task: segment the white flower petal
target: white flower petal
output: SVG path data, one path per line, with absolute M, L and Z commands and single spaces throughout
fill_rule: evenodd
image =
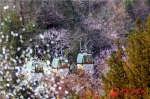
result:
M 6 36 L 2 35 L 2 39 L 3 38 Z
M 33 24 L 33 27 L 35 27 L 35 24 Z
M 1 23 L 2 27 L 4 24 L 5 23 Z
M 23 28 L 22 31 L 25 31 L 25 28 Z
M 43 39 L 44 37 L 42 34 L 38 35 L 41 36 L 39 37 Z
M 61 87 L 57 88 L 60 90 L 63 88 Z
M 20 51 L 21 48 L 19 47 L 18 46 L 17 51 Z
M 13 8 L 17 7 L 15 6 L 14 4 Z
M 68 94 L 69 92 L 65 90 L 65 94 Z
M 48 60 L 46 61 L 47 65 L 50 65 L 50 61 Z
M 7 21 L 7 18 L 5 18 L 5 21 Z

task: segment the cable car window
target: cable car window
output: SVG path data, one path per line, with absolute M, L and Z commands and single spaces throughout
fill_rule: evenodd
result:
M 27 61 L 26 68 L 26 69 L 30 71 L 32 68 L 31 69 L 32 65 L 32 62 L 30 60 L 28 63 Z
M 53 59 L 52 63 L 52 67 L 57 68 L 57 67 L 60 63 L 59 64 L 59 59 Z
M 32 67 L 31 72 L 35 73 L 36 69 L 35 71 L 35 66 L 33 64 Z
M 88 64 L 92 64 L 93 63 L 93 59 L 92 55 L 86 55 L 85 58 L 85 63 Z
M 89 59 L 88 62 L 89 64 L 93 64 L 93 56 L 91 55 L 89 55 Z
M 44 66 L 40 63 L 33 62 L 32 65 L 32 71 L 30 72 L 34 73 L 38 73 L 43 72 L 43 67 L 41 66 Z
M 60 68 L 61 66 L 61 61 L 59 59 L 58 62 L 57 67 Z
M 63 61 L 61 61 L 61 67 L 59 68 L 68 68 L 67 63 L 66 63 Z
M 62 60 L 61 63 L 62 66 L 65 64 Z
M 84 54 L 83 60 L 83 64 L 86 64 L 87 58 L 86 54 L 85 56 Z
M 78 54 L 77 61 L 77 63 L 82 63 L 83 59 L 83 55 L 82 54 Z
M 90 64 L 91 62 L 91 58 L 89 54 L 87 57 L 87 63 Z

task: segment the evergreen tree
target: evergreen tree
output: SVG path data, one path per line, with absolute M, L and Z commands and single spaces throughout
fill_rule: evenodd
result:
M 24 85 L 24 81 L 26 81 L 26 74 L 22 75 L 20 75 L 15 71 L 17 70 L 5 68 L 8 67 L 12 67 L 17 66 L 22 62 L 18 62 L 23 58 L 22 56 L 26 57 L 26 53 L 23 53 L 23 47 L 24 43 L 22 35 L 23 32 L 26 35 L 30 35 L 26 33 L 25 30 L 26 29 L 29 31 L 35 31 L 35 28 L 37 28 L 37 25 L 32 21 L 26 25 L 26 28 L 22 27 L 20 19 L 19 14 L 14 11 L 12 12 L 8 12 L 6 11 L 3 15 L 1 20 L 2 20 L 1 26 L 0 37 L 0 50 L 2 58 L 0 58 L 0 96 L 2 99 L 1 95 L 2 96 L 6 97 L 4 99 L 8 98 L 11 99 L 24 98 L 26 99 L 30 97 L 33 93 L 31 89 L 30 88 L 31 83 L 28 83 L 28 85 Z M 5 46 L 5 53 L 3 53 L 4 49 Z M 35 26 L 32 26 L 33 25 Z M 11 95 L 11 98 L 10 97 Z
M 121 44 L 117 39 L 116 41 L 116 45 L 118 49 L 119 50 L 115 53 L 117 54 L 112 54 L 110 58 L 106 60 L 110 69 L 110 70 L 107 75 L 107 77 L 102 76 L 104 84 L 104 89 L 106 93 L 105 92 L 107 99 L 110 95 L 108 94 L 110 94 L 110 90 L 113 88 L 117 88 L 121 89 L 122 87 L 126 87 L 126 86 L 128 83 L 129 82 L 126 76 L 126 73 L 124 69 L 125 63 L 124 59 L 123 61 L 124 53 L 124 52 L 122 48 Z M 122 98 L 121 96 L 118 97 Z
M 135 25 L 136 23 L 136 26 L 134 32 L 129 35 L 127 39 L 126 48 L 127 56 L 129 57 L 128 61 L 128 65 L 126 67 L 126 71 L 130 80 L 129 88 L 136 89 L 141 88 L 145 90 L 147 94 L 146 94 L 142 96 L 138 96 L 142 98 L 143 97 L 148 99 L 149 98 L 150 98 L 148 94 L 149 92 L 149 87 L 150 80 L 149 76 L 150 72 L 150 31 L 149 33 L 150 27 L 150 14 L 147 19 L 147 22 L 143 25 L 140 19 L 137 19 Z
M 21 47 L 22 45 L 20 41 L 19 34 L 19 33 L 21 29 L 21 24 L 19 20 L 19 15 L 18 17 L 17 13 L 13 12 L 11 13 L 5 13 L 2 19 L 2 27 L 1 32 L 2 40 L 1 45 L 6 47 L 6 51 L 7 50 L 9 49 L 9 53 L 10 53 L 7 60 L 11 59 L 9 58 L 14 58 L 15 60 L 16 56 L 19 57 L 21 52 L 21 50 L 16 51 L 17 47 Z
M 127 99 L 125 98 L 134 99 L 136 98 L 141 99 L 149 99 L 150 97 L 149 93 L 150 81 L 149 75 L 150 75 L 150 32 L 150 16 L 148 16 L 147 21 L 145 24 L 142 24 L 141 20 L 139 19 L 136 20 L 135 25 L 136 25 L 134 31 L 127 37 L 126 42 L 126 48 L 124 52 L 119 43 L 118 49 L 117 53 L 112 55 L 108 60 L 107 58 L 108 66 L 110 67 L 110 71 L 108 73 L 106 77 L 103 76 L 104 89 L 107 97 L 111 98 L 110 94 L 110 90 L 115 87 L 117 87 L 118 94 L 118 99 L 123 99 L 121 98 Z M 117 44 L 118 46 L 118 43 L 116 43 Z M 126 57 L 126 61 L 125 59 Z

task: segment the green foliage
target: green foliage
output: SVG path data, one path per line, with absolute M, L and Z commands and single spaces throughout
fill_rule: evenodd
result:
M 2 29 L 3 33 L 7 33 L 11 31 L 18 32 L 19 28 L 20 30 L 21 24 L 21 23 L 19 19 L 19 15 L 17 13 L 13 12 L 11 13 L 5 13 L 2 17 L 2 23 L 4 23 L 4 26 L 3 24 Z
M 101 96 L 99 94 L 93 93 L 90 89 L 86 88 L 78 92 L 74 91 L 73 91 L 69 94 L 69 98 L 66 99 L 101 99 Z
M 26 24 L 25 29 L 26 32 L 24 34 L 24 38 L 25 42 L 28 42 L 30 38 L 31 38 L 36 35 L 38 35 L 38 32 L 36 30 L 39 28 L 36 22 L 34 21 L 36 20 L 32 20 L 30 21 Z M 28 45 L 28 44 L 27 43 L 27 45 Z
M 79 47 L 80 49 L 79 44 L 79 42 L 76 42 L 72 44 L 70 48 L 72 48 L 72 50 L 68 53 L 68 57 L 71 62 L 76 63 L 77 59 L 77 56 L 80 51 Z
M 108 60 L 107 58 L 108 66 L 110 67 L 110 71 L 108 73 L 106 77 L 102 76 L 103 80 L 105 93 L 107 98 L 110 97 L 110 90 L 115 87 L 116 87 L 120 90 L 124 88 L 126 88 L 130 90 L 133 89 L 143 88 L 146 92 L 145 94 L 137 95 L 138 94 L 123 95 L 119 93 L 118 99 L 128 98 L 133 99 L 139 98 L 148 99 L 150 95 L 149 96 L 150 86 L 150 63 L 150 59 L 149 61 L 150 55 L 150 31 L 150 16 L 148 16 L 147 21 L 144 25 L 142 23 L 140 19 L 137 19 L 135 23 L 136 26 L 135 27 L 134 31 L 127 37 L 126 42 L 126 48 L 124 52 L 121 46 L 117 40 L 117 44 L 116 42 L 118 49 L 117 53 L 112 55 Z
M 137 29 L 132 33 L 131 34 L 127 39 L 127 47 L 126 49 L 128 53 L 128 57 L 130 58 L 129 60 L 131 67 L 130 69 L 132 70 L 134 75 L 136 76 L 133 76 L 137 78 L 133 78 L 139 83 L 136 83 L 136 87 L 142 85 L 142 87 L 147 88 L 147 84 L 148 84 L 150 80 L 148 76 L 149 76 L 150 64 L 150 60 L 148 59 L 150 56 L 150 48 L 149 50 L 150 46 L 150 41 L 149 36 L 150 38 L 150 33 L 146 30 L 149 30 L 149 28 L 146 28 L 150 26 L 149 22 L 150 20 L 150 16 L 149 16 L 147 21 L 145 25 L 146 26 L 145 29 Z
M 33 31 L 35 34 L 35 32 L 38 27 L 35 21 L 33 20 L 30 21 L 25 27 L 25 31 L 23 31 L 23 26 L 22 28 L 21 23 L 19 15 L 15 12 L 10 12 L 12 13 L 5 13 L 2 18 L 2 31 L 1 29 L 2 34 L 0 34 L 5 36 L 5 37 L 2 41 L 1 45 L 4 46 L 2 45 L 6 46 L 6 49 L 9 49 L 10 53 L 9 57 L 8 58 L 8 59 L 13 58 L 20 57 L 22 53 L 22 49 L 18 51 L 17 50 L 18 47 L 23 47 L 25 43 L 21 43 L 20 40 L 20 33 L 24 32 L 23 33 L 23 39 L 26 43 L 28 39 L 29 41 L 29 37 L 30 39 L 32 34 L 33 36 Z M 6 36 L 8 36 L 8 40 L 6 40 Z M 12 48 L 9 47 L 13 46 L 12 47 Z M 17 37 L 16 35 L 17 33 Z
M 132 11 L 131 11 L 133 8 L 136 2 L 136 0 L 124 0 L 124 6 L 126 10 L 128 13 L 132 13 Z
M 67 56 L 68 58 L 69 51 L 70 50 L 66 49 L 65 48 L 64 53 L 65 58 Z
M 135 29 L 140 30 L 142 27 L 142 22 L 140 18 L 137 18 L 135 22 Z
M 132 7 L 135 5 L 136 1 L 137 0 L 125 0 L 124 3 L 125 7 L 127 8 L 131 6 Z
M 150 0 L 145 0 L 145 3 L 149 5 L 150 4 Z
M 26 31 L 31 31 L 29 32 L 34 31 L 38 29 L 38 26 L 34 20 L 30 20 L 32 21 L 29 21 L 25 28 Z
M 9 48 L 11 46 L 14 48 L 10 49 L 10 51 L 11 57 L 15 57 L 16 55 L 20 55 L 20 51 L 15 54 L 14 53 L 14 52 L 19 45 L 20 48 L 21 44 L 22 43 L 18 42 L 19 40 L 19 36 L 18 32 L 20 31 L 21 27 L 21 23 L 19 19 L 19 15 L 17 13 L 13 12 L 11 13 L 5 13 L 2 18 L 2 22 L 3 26 L 2 24 L 2 29 L 1 31 L 5 37 L 3 41 L 2 40 L 2 45 L 6 46 L 6 48 Z M 18 34 L 18 36 L 13 36 L 16 34 Z M 8 36 L 8 40 L 7 41 L 6 36 Z
M 73 92 L 69 93 L 68 98 L 69 99 L 80 99 L 80 98 L 76 91 L 71 91 Z
M 44 62 L 47 62 L 45 61 L 50 60 L 51 62 L 52 58 L 50 56 L 49 52 L 46 52 L 46 55 L 44 57 Z
M 56 6 L 58 6 L 60 11 L 61 11 L 64 16 L 70 20 L 65 21 L 64 25 L 68 25 L 67 26 L 71 28 L 69 29 L 74 29 L 75 26 L 78 26 L 77 22 L 79 21 L 79 17 L 77 12 L 76 12 L 75 8 L 72 3 L 74 1 L 68 0 L 64 0 L 66 1 L 59 1 Z
M 106 60 L 108 64 L 108 66 L 112 69 L 108 72 L 107 77 L 104 77 L 102 74 L 102 78 L 104 85 L 105 83 L 104 88 L 104 90 L 107 90 L 106 92 L 106 96 L 110 96 L 109 95 L 108 89 L 109 91 L 110 90 L 115 87 L 119 88 L 126 87 L 127 83 L 128 85 L 128 80 L 126 76 L 125 70 L 124 69 L 125 61 L 123 60 L 124 54 L 124 52 L 119 41 L 117 39 L 116 43 L 118 50 L 116 54 L 112 54 L 110 58 Z
M 25 77 L 23 76 L 17 77 L 14 75 L 13 75 L 12 71 L 8 73 L 8 71 L 6 72 L 4 72 L 3 76 L 2 74 L 3 78 L 2 76 L 3 80 L 4 81 L 0 81 L 0 85 L 2 85 L 2 89 L 0 89 L 0 91 L 3 90 L 5 91 L 5 93 L 15 92 L 14 91 L 16 92 L 16 95 L 13 96 L 13 99 L 21 98 L 20 97 L 21 95 L 25 97 L 24 98 L 28 99 L 27 98 L 29 97 L 29 93 L 28 95 L 27 92 L 31 92 L 32 94 L 32 91 L 28 88 L 22 85 L 23 86 L 19 86 L 20 81 L 18 84 L 16 81 L 16 80 L 20 79 L 21 80 Z M 23 90 L 24 89 L 19 89 L 19 91 L 16 91 L 18 90 L 14 88 L 16 87 L 21 87 L 25 89 Z M 6 98 L 2 98 L 4 94 L 0 94 L 1 98 L 1 99 L 5 99 Z M 11 74 L 12 79 L 9 78 L 11 77 L 9 77 Z M 9 84 L 9 86 L 6 86 L 6 84 Z M 6 79 L 10 79 L 10 80 L 9 81 Z

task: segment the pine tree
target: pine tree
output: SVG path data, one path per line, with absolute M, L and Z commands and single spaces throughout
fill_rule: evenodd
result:
M 150 31 L 149 33 L 150 27 L 150 15 L 149 15 L 145 24 L 142 24 L 141 20 L 139 19 L 137 19 L 135 24 L 136 24 L 135 30 L 129 35 L 127 39 L 126 48 L 127 56 L 129 57 L 128 62 L 128 63 L 130 65 L 126 66 L 126 71 L 130 80 L 129 88 L 136 89 L 140 88 L 144 89 L 147 93 L 149 92 L 150 78 L 149 79 L 150 71 Z M 147 94 L 144 95 L 147 97 L 142 96 L 140 97 L 148 98 Z
M 21 52 L 22 51 L 16 51 L 17 47 L 21 47 L 21 42 L 18 41 L 20 40 L 18 32 L 20 32 L 21 28 L 21 24 L 19 20 L 19 15 L 18 17 L 17 13 L 13 12 L 9 13 L 5 13 L 2 19 L 2 23 L 3 25 L 1 31 L 1 35 L 5 37 L 2 39 L 2 41 L 1 45 L 6 47 L 7 51 L 9 48 L 9 52 L 10 54 L 8 58 L 10 59 L 11 58 L 16 58 L 16 56 L 19 57 Z
M 112 54 L 110 58 L 106 60 L 110 69 L 110 70 L 107 75 L 107 77 L 102 76 L 104 84 L 104 89 L 106 93 L 105 93 L 107 98 L 110 97 L 110 90 L 114 88 L 118 88 L 121 89 L 122 87 L 126 87 L 126 86 L 128 83 L 129 82 L 126 76 L 126 73 L 124 69 L 125 63 L 124 59 L 123 61 L 124 53 L 124 52 L 120 42 L 118 41 L 120 40 L 116 40 L 116 45 L 118 49 L 119 50 L 115 53 L 117 54 Z M 121 96 L 118 97 L 122 98 Z
M 8 98 L 9 97 L 8 94 L 10 93 L 12 97 L 11 98 L 11 99 L 15 99 L 23 97 L 27 99 L 32 94 L 32 90 L 28 87 L 30 87 L 30 83 L 29 82 L 27 87 L 27 85 L 23 85 L 23 82 L 26 80 L 24 75 L 21 75 L 21 73 L 18 77 L 16 74 L 17 73 L 15 69 L 11 70 L 4 67 L 11 67 L 18 66 L 19 60 L 21 60 L 23 54 L 25 57 L 25 52 L 24 55 L 22 51 L 23 49 L 23 42 L 22 35 L 23 31 L 25 35 L 25 28 L 29 28 L 30 31 L 31 23 L 35 25 L 34 27 L 37 27 L 35 23 L 33 22 L 31 22 L 29 26 L 28 23 L 24 29 L 21 25 L 20 18 L 18 13 L 14 11 L 6 11 L 3 15 L 1 20 L 2 20 L 1 26 L 0 37 L 1 37 L 0 39 L 1 43 L 0 41 L 1 49 L 0 47 L 1 53 L 0 54 L 2 54 L 2 58 L 0 60 L 0 97 L 4 95 L 4 97 Z M 5 46 L 5 53 L 3 53 L 2 47 Z M 32 28 L 33 32 L 35 29 Z M 28 33 L 27 35 L 29 35 Z
M 122 49 L 120 44 L 119 44 L 117 53 L 112 55 L 108 60 L 107 58 L 108 66 L 110 67 L 110 71 L 108 73 L 106 77 L 103 76 L 104 89 L 107 97 L 111 98 L 110 94 L 110 90 L 115 87 L 116 87 L 119 89 L 117 90 L 119 94 L 118 99 L 122 99 L 122 98 L 126 99 L 127 98 L 134 99 L 138 98 L 139 99 L 146 99 L 150 98 L 149 92 L 150 82 L 150 77 L 149 79 L 150 71 L 150 15 L 149 15 L 145 24 L 142 24 L 142 21 L 139 19 L 136 20 L 135 25 L 136 25 L 134 31 L 127 37 L 126 42 L 126 48 L 124 52 L 123 49 Z M 122 93 L 123 89 L 125 89 L 124 92 L 123 91 Z M 125 59 L 126 57 L 126 61 Z

